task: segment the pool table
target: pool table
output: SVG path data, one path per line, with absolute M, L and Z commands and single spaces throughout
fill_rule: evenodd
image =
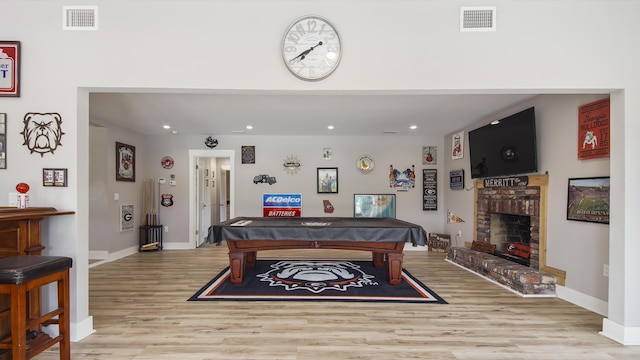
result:
M 257 252 L 265 250 L 300 249 L 335 249 L 371 251 L 375 268 L 382 268 L 386 262 L 389 283 L 398 286 L 401 282 L 404 243 L 416 245 L 426 245 L 426 232 L 421 226 L 393 218 L 325 217 L 272 218 L 256 217 L 238 217 L 213 226 L 214 242 L 226 241 L 229 250 L 230 276 L 231 283 L 236 284 L 242 283 L 245 267 L 255 267 Z

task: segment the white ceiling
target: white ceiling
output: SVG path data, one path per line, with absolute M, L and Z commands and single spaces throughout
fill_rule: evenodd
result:
M 447 134 L 483 119 L 503 109 L 518 104 L 536 95 L 530 94 L 457 94 L 449 95 L 345 92 L 335 93 L 266 91 L 262 92 L 238 92 L 192 93 L 133 92 L 93 92 L 90 96 L 90 118 L 121 126 L 146 135 L 166 134 L 173 130 L 184 135 L 260 135 L 328 135 L 351 136 L 376 136 L 391 132 L 401 135 L 438 136 Z M 162 129 L 162 125 L 171 125 L 171 130 Z M 410 125 L 418 125 L 416 130 L 409 130 Z M 336 126 L 334 130 L 327 130 L 328 125 Z M 247 130 L 246 125 L 253 125 L 253 130 Z

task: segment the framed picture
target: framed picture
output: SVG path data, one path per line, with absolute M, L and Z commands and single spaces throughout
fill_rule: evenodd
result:
M 317 168 L 317 193 L 338 193 L 338 168 Z
M 135 147 L 133 146 L 118 142 L 116 142 L 116 181 L 128 181 L 135 182 Z
M 455 134 L 452 136 L 452 152 L 451 152 L 453 160 L 460 159 L 464 158 L 464 132 L 460 132 Z
M 20 64 L 21 58 L 19 41 L 0 41 L 0 96 L 9 97 L 20 97 Z
M 425 165 L 436 165 L 437 163 L 437 146 L 423 146 L 422 149 L 422 164 Z
M 383 217 L 396 218 L 396 199 L 395 194 L 354 194 L 354 217 Z
M 331 147 L 324 147 L 323 150 L 323 159 L 326 160 L 331 160 L 332 158 L 332 151 Z
M 244 164 L 255 164 L 255 146 L 241 146 L 241 163 Z
M 567 220 L 593 222 L 609 224 L 609 207 L 610 177 L 592 177 L 590 178 L 572 178 L 568 179 L 568 191 Z
M 48 187 L 46 186 L 61 187 L 67 187 L 67 168 L 43 168 L 43 186 Z
M 134 205 L 133 204 L 129 205 L 120 205 L 120 232 L 129 231 L 134 230 Z
M 0 169 L 6 169 L 6 114 L 4 113 L 0 113 Z

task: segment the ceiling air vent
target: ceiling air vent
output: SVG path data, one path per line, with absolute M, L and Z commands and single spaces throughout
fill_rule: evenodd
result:
M 98 11 L 97 6 L 63 6 L 63 30 L 98 30 Z
M 495 31 L 496 31 L 496 7 L 488 6 L 483 7 L 461 7 L 460 16 L 460 28 L 461 32 Z

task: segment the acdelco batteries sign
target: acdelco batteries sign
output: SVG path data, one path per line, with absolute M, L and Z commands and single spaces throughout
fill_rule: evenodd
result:
M 301 217 L 301 194 L 263 194 L 263 217 Z

